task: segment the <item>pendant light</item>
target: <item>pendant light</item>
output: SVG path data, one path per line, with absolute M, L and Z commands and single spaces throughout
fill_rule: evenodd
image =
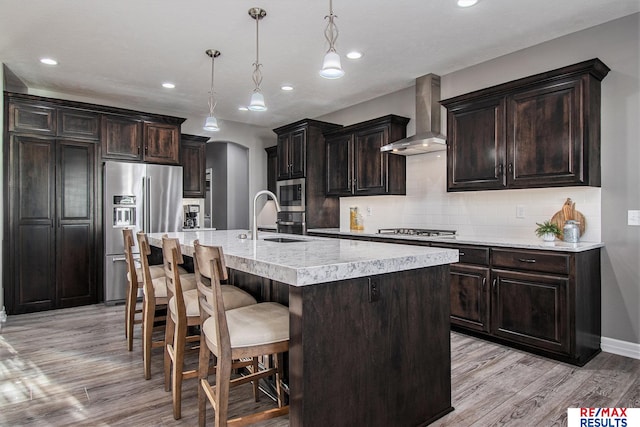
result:
M 260 69 L 262 65 L 259 61 L 259 21 L 266 16 L 266 10 L 259 8 L 251 8 L 248 12 L 251 17 L 256 21 L 256 59 L 253 65 L 254 69 L 252 77 L 255 87 L 253 91 L 248 109 L 252 111 L 266 111 L 267 109 L 262 92 L 260 88 L 260 85 L 262 81 L 262 74 Z
M 219 57 L 221 53 L 218 50 L 209 49 L 205 51 L 206 55 L 210 57 L 212 62 L 211 73 L 211 87 L 210 87 L 208 104 L 209 106 L 209 115 L 206 120 L 203 129 L 206 131 L 219 131 L 217 120 L 214 116 L 214 109 L 216 105 L 216 102 L 214 98 L 214 66 L 215 58 Z
M 325 37 L 329 44 L 329 48 L 324 57 L 322 68 L 319 73 L 323 77 L 329 79 L 336 79 L 342 77 L 345 73 L 341 66 L 340 57 L 336 51 L 335 47 L 335 43 L 338 37 L 338 29 L 333 20 L 338 17 L 333 14 L 332 0 L 330 0 L 330 8 L 329 15 L 324 18 L 329 20 L 324 32 Z

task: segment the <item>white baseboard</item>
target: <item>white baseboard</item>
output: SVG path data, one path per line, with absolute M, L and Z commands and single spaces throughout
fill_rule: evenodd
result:
M 605 337 L 601 337 L 601 347 L 602 351 L 615 354 L 640 360 L 640 344 Z

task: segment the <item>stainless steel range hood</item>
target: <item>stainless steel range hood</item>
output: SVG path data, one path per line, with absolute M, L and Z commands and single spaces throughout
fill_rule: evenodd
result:
M 446 150 L 446 136 L 441 134 L 440 129 L 440 122 L 441 118 L 440 109 L 440 76 L 433 74 L 427 74 L 416 79 L 416 135 L 400 140 L 394 142 L 381 147 L 381 152 L 390 152 L 404 156 L 423 154 L 436 151 L 441 151 Z

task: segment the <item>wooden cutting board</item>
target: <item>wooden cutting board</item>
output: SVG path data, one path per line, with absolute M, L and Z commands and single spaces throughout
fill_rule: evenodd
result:
M 562 230 L 567 220 L 573 220 L 578 222 L 579 231 L 581 237 L 583 235 L 586 227 L 586 220 L 583 214 L 575 209 L 575 203 L 569 198 L 567 198 L 560 211 L 556 212 L 551 219 L 551 222 L 556 224 Z

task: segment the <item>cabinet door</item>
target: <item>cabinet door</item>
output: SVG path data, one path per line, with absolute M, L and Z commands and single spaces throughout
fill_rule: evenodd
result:
M 10 253 L 5 255 L 12 258 L 12 273 L 13 279 L 10 283 L 12 296 L 8 302 L 9 311 L 15 314 L 55 308 L 55 252 L 54 248 L 55 196 L 55 142 L 51 139 L 39 139 L 34 137 L 12 136 L 10 144 L 11 153 L 9 194 L 11 210 L 10 218 L 11 236 L 6 236 L 9 240 Z
M 490 276 L 489 269 L 485 267 L 472 266 L 460 264 L 452 264 L 450 268 L 451 302 L 451 323 L 457 325 L 473 330 L 487 332 L 489 331 L 489 288 L 488 284 Z
M 353 145 L 354 156 L 353 191 L 353 195 L 366 195 L 385 194 L 388 189 L 387 183 L 388 167 L 388 154 L 380 152 L 380 148 L 389 140 L 389 130 L 388 126 L 381 126 L 356 133 Z
M 95 144 L 78 142 L 60 141 L 57 144 L 57 214 L 56 237 L 56 273 L 57 307 L 68 307 L 96 303 L 96 269 L 97 253 L 95 230 Z
M 448 110 L 447 174 L 447 191 L 498 189 L 505 188 L 506 184 L 504 158 L 505 154 L 504 117 L 504 101 L 500 99 L 493 99 L 485 101 Z
M 183 197 L 188 198 L 204 198 L 206 181 L 205 173 L 206 161 L 205 144 L 199 142 L 183 141 L 181 149 L 183 172 Z
M 267 189 L 275 194 L 277 190 L 276 188 L 277 176 L 277 146 L 265 148 L 265 150 L 267 153 Z
M 289 179 L 290 175 L 291 168 L 290 153 L 290 140 L 291 134 L 287 133 L 278 136 L 277 145 L 277 180 Z
M 57 132 L 58 136 L 70 138 L 77 138 L 91 140 L 99 140 L 100 118 L 98 114 L 80 110 L 68 109 L 58 109 L 58 121 Z
M 581 102 L 584 95 L 580 79 L 573 79 L 568 81 L 552 83 L 508 97 L 507 131 L 508 185 L 512 187 L 539 187 L 560 186 L 585 183 L 583 163 L 583 124 L 581 120 Z
M 18 103 L 11 103 L 9 106 L 8 127 L 10 131 L 24 132 L 55 135 L 56 129 L 56 111 L 53 107 Z
M 290 157 L 291 165 L 290 178 L 298 178 L 305 177 L 306 167 L 306 129 L 302 128 L 292 132 L 290 136 L 289 144 L 290 148 Z
M 144 124 L 144 162 L 167 164 L 179 164 L 180 154 L 180 131 L 179 126 L 169 124 L 146 122 Z
M 326 138 L 326 158 L 327 162 L 326 171 L 327 182 L 326 189 L 327 196 L 347 196 L 352 194 L 352 183 L 351 179 L 352 173 L 352 143 L 353 139 L 352 135 L 341 135 L 337 136 Z
M 560 353 L 570 353 L 570 343 L 568 289 L 569 280 L 561 277 L 538 274 L 531 274 L 501 270 L 492 270 L 493 276 L 491 302 L 491 331 L 493 335 L 515 342 Z
M 138 161 L 142 159 L 141 140 L 142 142 L 142 126 L 140 121 L 117 116 L 103 116 L 102 123 L 102 159 L 116 159 L 123 160 Z

